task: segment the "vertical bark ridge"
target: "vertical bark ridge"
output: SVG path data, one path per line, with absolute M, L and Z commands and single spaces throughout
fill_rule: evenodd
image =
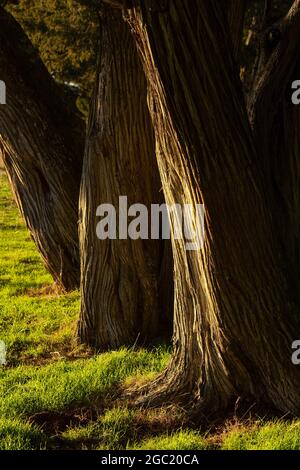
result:
M 236 60 L 238 61 L 240 57 L 241 45 L 242 45 L 244 24 L 245 16 L 247 5 L 247 0 L 228 0 L 228 6 L 227 4 L 228 12 L 228 16 L 229 26 L 231 33 L 232 40 L 233 46 L 233 53 Z
M 82 298 L 81 312 L 78 330 L 80 340 L 102 350 L 116 348 L 122 345 L 148 342 L 164 334 L 170 319 L 168 312 L 172 303 L 167 291 L 172 284 L 171 273 L 171 256 L 166 260 L 168 264 L 167 274 L 164 278 L 164 293 L 161 289 L 161 271 L 164 254 L 164 245 L 158 240 L 98 240 L 96 234 L 96 207 L 103 203 L 111 203 L 118 210 L 119 196 L 128 196 L 128 206 L 135 203 L 145 204 L 150 209 L 151 203 L 162 203 L 161 184 L 156 162 L 154 133 L 147 105 L 147 85 L 135 45 L 127 24 L 123 21 L 121 13 L 107 8 L 102 8 L 101 45 L 98 76 L 91 110 L 81 189 L 80 206 L 81 215 L 80 232 L 82 264 L 81 268 L 82 276 L 81 288 Z
M 273 24 L 268 24 L 261 36 L 261 42 L 258 72 L 249 99 L 248 107 L 250 119 L 257 145 L 259 156 L 259 163 L 263 173 L 273 219 L 274 229 L 278 234 L 283 253 L 281 258 L 283 267 L 289 278 L 291 295 L 299 302 L 300 260 L 299 255 L 299 215 L 300 187 L 299 180 L 300 176 L 299 155 L 299 107 L 293 105 L 291 99 L 292 92 L 291 83 L 299 78 L 300 66 L 300 60 L 298 48 L 300 13 L 300 2 L 296 0 L 293 4 L 288 13 Z M 275 31 L 278 35 L 278 41 L 270 44 L 270 35 Z

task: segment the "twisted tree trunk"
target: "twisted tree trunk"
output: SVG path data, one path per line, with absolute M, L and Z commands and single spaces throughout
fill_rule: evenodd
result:
M 137 40 L 148 80 L 151 112 L 159 148 L 157 155 L 165 196 L 168 203 L 204 203 L 206 210 L 206 237 L 204 247 L 200 252 L 186 252 L 184 242 L 173 240 L 173 252 L 175 267 L 175 337 L 173 358 L 169 367 L 159 379 L 144 390 L 147 401 L 155 403 L 167 400 L 195 400 L 201 409 L 211 412 L 227 405 L 238 396 L 270 404 L 284 411 L 300 412 L 299 388 L 300 372 L 291 362 L 291 344 L 299 333 L 299 309 L 290 293 L 289 277 L 283 267 L 280 237 L 274 230 L 273 213 L 267 173 L 258 156 L 262 142 L 251 129 L 235 61 L 225 3 L 214 0 L 197 1 L 179 0 L 164 2 L 157 0 L 134 1 L 126 14 Z M 296 41 L 299 30 L 300 2 L 297 0 L 286 19 L 287 29 Z M 288 50 L 292 55 L 292 45 L 287 36 Z
M 17 203 L 46 266 L 61 289 L 71 290 L 79 286 L 78 202 L 83 152 L 84 126 L 81 120 L 68 106 L 63 100 L 61 92 L 40 60 L 37 53 L 21 28 L 9 13 L 0 7 L 0 78 L 6 83 L 7 105 L 0 105 L 0 148 L 8 175 Z
M 82 304 L 78 330 L 80 340 L 101 350 L 116 348 L 122 345 L 131 345 L 137 342 L 142 344 L 163 336 L 170 330 L 172 306 L 172 255 L 168 250 L 168 245 L 158 240 L 134 240 L 122 238 L 117 229 L 117 239 L 98 240 L 95 227 L 100 220 L 96 215 L 97 207 L 104 203 L 113 204 L 119 220 L 119 196 L 128 196 L 128 206 L 137 203 L 146 205 L 149 210 L 151 203 L 163 202 L 160 180 L 156 162 L 154 133 L 147 105 L 147 91 L 146 82 L 133 39 L 126 24 L 123 20 L 120 12 L 103 8 L 101 22 L 101 46 L 96 87 L 91 107 L 83 170 L 80 201 L 81 289 Z

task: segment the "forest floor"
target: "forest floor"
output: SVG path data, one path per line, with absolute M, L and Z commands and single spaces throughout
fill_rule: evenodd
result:
M 277 419 L 268 421 L 257 416 L 243 419 L 235 417 L 226 418 L 221 425 L 204 430 L 189 422 L 183 411 L 175 408 L 149 409 L 134 409 L 119 400 L 120 390 L 153 377 L 165 368 L 170 356 L 170 349 L 164 345 L 151 349 L 121 350 L 98 355 L 76 344 L 75 337 L 76 320 L 79 312 L 79 292 L 74 292 L 63 296 L 56 292 L 24 225 L 12 197 L 6 176 L 0 171 L 0 340 L 5 342 L 7 350 L 7 364 L 0 367 L 0 450 L 43 449 L 135 449 L 159 450 L 236 449 L 300 449 L 300 421 Z

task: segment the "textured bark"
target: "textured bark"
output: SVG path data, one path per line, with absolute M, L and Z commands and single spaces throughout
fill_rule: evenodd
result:
M 231 52 L 230 31 L 219 1 L 211 0 L 192 2 L 185 0 L 174 0 L 164 7 L 160 1 L 146 0 L 135 3 L 135 7 L 127 11 L 127 17 L 136 35 L 148 80 L 150 95 L 150 107 L 159 149 L 157 155 L 166 201 L 170 203 L 204 203 L 206 208 L 206 236 L 204 248 L 198 253 L 186 251 L 183 241 L 173 240 L 173 252 L 175 267 L 175 313 L 174 354 L 170 365 L 163 375 L 147 389 L 147 400 L 155 403 L 171 399 L 196 399 L 202 410 L 214 411 L 239 396 L 270 404 L 284 411 L 300 412 L 300 400 L 298 390 L 300 383 L 300 371 L 291 364 L 291 344 L 299 332 L 299 318 L 290 297 L 280 258 L 282 254 L 271 219 L 272 214 L 264 186 L 265 175 L 258 161 L 257 146 L 250 127 L 237 69 Z
M 40 60 L 37 53 L 21 28 L 11 15 L 0 8 L 0 63 L 1 79 L 5 81 L 7 90 L 7 104 L 0 106 L 0 148 L 17 203 L 46 266 L 60 287 L 69 290 L 79 286 L 78 204 L 83 148 L 84 126 L 80 118 L 68 109 L 59 89 Z
M 247 0 L 228 0 L 228 6 L 227 4 L 228 12 L 228 16 L 229 26 L 231 33 L 233 48 L 234 57 L 238 60 L 239 59 L 242 42 L 243 36 L 243 32 L 244 22 L 247 5 Z
M 269 22 L 273 15 L 270 6 L 264 22 L 265 26 L 261 36 L 261 41 L 259 59 L 259 66 L 253 89 L 250 95 L 248 104 L 250 120 L 259 153 L 259 163 L 262 168 L 275 230 L 279 237 L 282 254 L 282 265 L 288 275 L 291 293 L 299 302 L 300 292 L 300 255 L 299 251 L 300 233 L 300 177 L 299 146 L 300 112 L 299 107 L 293 105 L 291 101 L 292 90 L 291 83 L 300 77 L 300 58 L 298 48 L 300 37 L 300 2 L 296 1 L 288 13 L 273 24 Z M 278 40 L 274 42 L 270 41 L 270 35 L 277 31 Z
M 118 210 L 119 196 L 128 196 L 128 204 L 143 203 L 150 209 L 150 204 L 163 202 L 159 175 L 156 162 L 154 133 L 147 105 L 147 86 L 135 45 L 127 24 L 123 20 L 120 12 L 102 8 L 101 46 L 98 76 L 90 114 L 87 142 L 84 162 L 80 201 L 81 222 L 80 227 L 81 255 L 81 291 L 82 303 L 78 331 L 80 340 L 102 350 L 151 341 L 153 338 L 162 337 L 170 326 L 170 318 L 172 314 L 172 254 L 164 250 L 168 247 L 158 240 L 98 240 L 96 234 L 96 226 L 100 219 L 96 215 L 97 206 L 103 203 L 110 203 Z

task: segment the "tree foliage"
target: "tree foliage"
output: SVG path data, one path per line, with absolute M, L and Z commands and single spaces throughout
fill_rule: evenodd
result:
M 82 112 L 86 114 L 95 76 L 95 72 L 98 31 L 98 21 L 96 3 L 92 1 L 81 0 L 11 0 L 7 4 L 8 9 L 22 26 L 35 47 L 39 50 L 40 57 L 56 80 L 61 83 L 73 85 L 73 89 L 78 96 L 77 105 Z

